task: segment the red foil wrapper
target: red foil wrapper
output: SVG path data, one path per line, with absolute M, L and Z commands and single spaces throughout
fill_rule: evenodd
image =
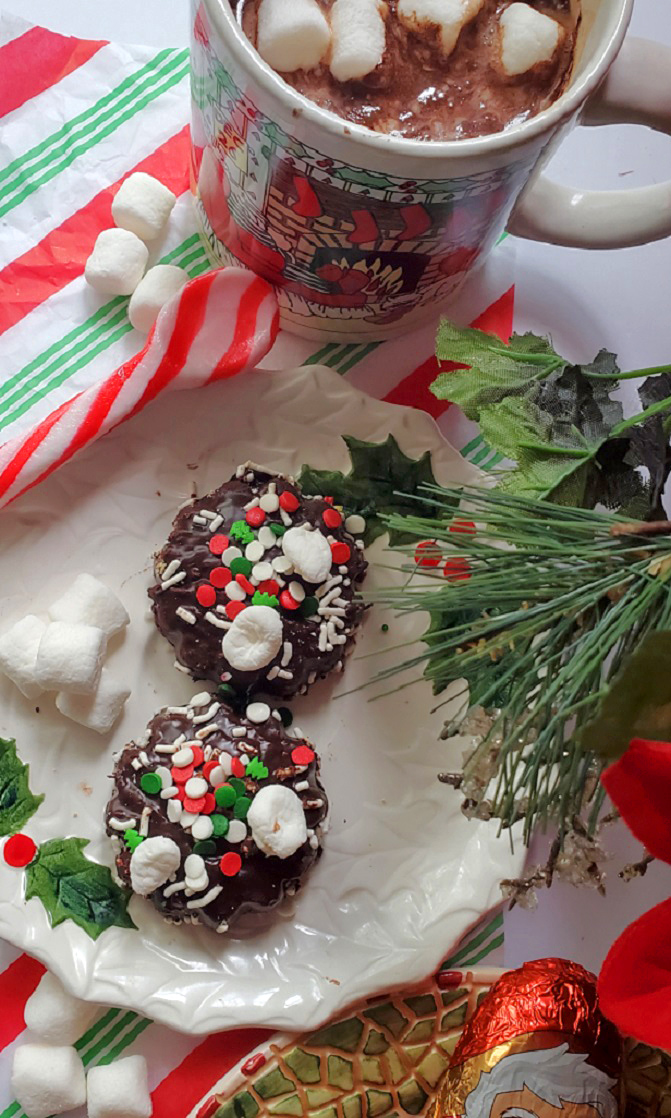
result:
M 556 958 L 530 962 L 498 979 L 463 1032 L 442 1085 L 434 1118 L 616 1118 L 619 1112 L 620 1091 L 619 1084 L 621 1049 L 619 1034 L 599 1011 L 595 977 L 577 964 Z

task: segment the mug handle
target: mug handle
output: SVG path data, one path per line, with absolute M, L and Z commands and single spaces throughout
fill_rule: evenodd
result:
M 628 190 L 602 191 L 582 191 L 563 186 L 540 174 L 524 191 L 513 210 L 508 226 L 509 232 L 520 237 L 570 247 L 609 249 L 639 245 L 671 236 L 671 182 Z M 627 40 L 599 90 L 586 104 L 580 123 L 588 126 L 627 123 L 640 124 L 671 135 L 671 48 L 645 39 L 631 38 Z

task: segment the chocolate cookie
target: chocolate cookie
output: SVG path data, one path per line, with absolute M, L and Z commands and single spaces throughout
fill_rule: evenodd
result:
M 237 691 L 249 694 L 258 690 L 286 698 L 306 691 L 315 680 L 342 668 L 365 610 L 356 590 L 367 569 L 362 542 L 353 536 L 366 528 L 361 516 L 347 517 L 325 497 L 305 497 L 295 481 L 248 466 L 239 467 L 234 477 L 214 492 L 193 502 L 178 512 L 169 539 L 154 561 L 157 583 L 149 591 L 158 628 L 174 647 L 177 659 L 194 678 L 229 684 Z
M 144 743 L 128 745 L 118 757 L 113 776 L 115 787 L 106 811 L 106 827 L 115 844 L 117 872 L 122 882 L 141 895 L 147 896 L 162 915 L 175 922 L 191 921 L 225 933 L 235 917 L 247 912 L 263 912 L 277 905 L 287 893 L 295 892 L 304 875 L 320 855 L 320 838 L 328 804 L 318 777 L 319 762 L 314 750 L 304 739 L 288 736 L 278 713 L 262 702 L 250 703 L 244 716 L 205 693 L 195 696 L 187 707 L 168 707 L 152 719 Z

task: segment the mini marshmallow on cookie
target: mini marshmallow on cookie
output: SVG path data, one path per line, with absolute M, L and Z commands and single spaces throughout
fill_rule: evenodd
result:
M 505 9 L 500 18 L 501 34 L 501 64 L 505 74 L 512 77 L 525 73 L 535 66 L 552 59 L 564 35 L 563 28 L 556 20 L 538 11 L 526 3 L 515 2 Z
M 328 21 L 317 0 L 274 0 L 262 0 L 258 11 L 257 48 L 262 58 L 276 71 L 286 73 L 317 68 L 328 51 L 331 40 L 331 30 Z
M 438 31 L 443 54 L 448 57 L 455 49 L 462 29 L 477 16 L 484 4 L 484 0 L 399 0 L 397 12 L 400 22 L 409 30 L 421 34 Z
M 386 45 L 386 29 L 385 20 L 389 10 L 383 0 L 335 0 L 330 13 L 332 37 L 330 68 L 333 77 L 340 82 L 362 79 L 378 67 L 382 61 Z

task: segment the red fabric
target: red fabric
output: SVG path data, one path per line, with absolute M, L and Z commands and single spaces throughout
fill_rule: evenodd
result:
M 598 990 L 602 1011 L 623 1033 L 651 1046 L 671 1051 L 671 899 L 655 907 L 627 928 L 612 947 L 603 965 L 598 983 Z
M 61 80 L 91 58 L 107 42 L 76 39 L 58 34 L 41 27 L 33 27 L 24 34 L 0 47 L 0 117 L 8 114 Z
M 221 1077 L 234 1067 L 244 1056 L 274 1035 L 268 1030 L 258 1029 L 240 1030 L 212 1035 L 189 1054 L 185 1059 L 156 1089 L 152 1095 L 154 1118 L 182 1118 L 190 1112 L 212 1085 L 214 1067 L 217 1071 L 217 1076 Z
M 427 412 L 437 420 L 451 405 L 449 401 L 438 399 L 429 389 L 439 373 L 467 367 L 450 362 L 441 362 L 433 354 L 391 390 L 384 399 L 388 402 L 413 407 Z M 495 334 L 505 342 L 509 341 L 513 328 L 513 321 L 515 288 L 511 287 L 503 296 L 489 307 L 472 323 L 473 327 Z
M 632 833 L 655 858 L 671 864 L 671 743 L 634 739 L 621 759 L 607 768 L 602 777 L 605 788 Z M 671 960 L 671 940 L 668 952 Z
M 0 290 L 12 290 L 12 298 L 0 301 L 0 334 L 18 322 L 36 307 L 83 273 L 86 260 L 91 252 L 98 234 L 112 224 L 111 203 L 122 183 L 133 171 L 143 171 L 158 178 L 176 194 L 181 195 L 188 187 L 189 127 L 185 127 L 113 184 L 101 192 L 64 222 L 44 237 L 42 241 L 0 271 Z
M 29 996 L 33 993 L 45 971 L 44 965 L 26 955 L 22 955 L 0 975 L 0 1049 L 4 1048 L 15 1040 L 24 1029 L 24 1006 Z

